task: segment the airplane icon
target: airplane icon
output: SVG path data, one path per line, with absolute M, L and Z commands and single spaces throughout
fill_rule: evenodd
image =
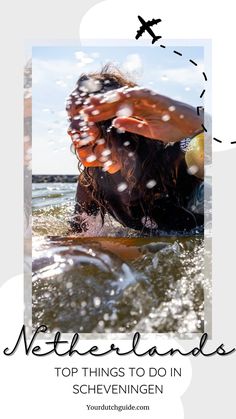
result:
M 152 40 L 152 44 L 153 44 L 162 37 L 160 36 L 156 36 L 151 28 L 151 26 L 152 26 L 162 21 L 160 20 L 162 19 L 153 19 L 146 22 L 141 16 L 138 16 L 138 18 L 142 25 L 138 31 L 137 32 L 135 39 L 139 39 L 145 31 L 147 31 L 153 39 Z

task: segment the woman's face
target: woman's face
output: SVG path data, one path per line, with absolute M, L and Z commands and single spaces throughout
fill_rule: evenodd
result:
M 74 145 L 75 151 L 78 158 L 85 167 L 100 167 L 111 174 L 113 174 L 119 171 L 121 167 L 118 154 L 114 152 L 114 150 L 109 149 L 106 143 L 105 139 L 103 139 L 101 130 L 95 123 L 88 123 L 82 113 L 82 106 L 76 106 L 73 96 L 71 96 L 70 104 L 67 108 L 68 115 L 70 123 L 68 131 Z

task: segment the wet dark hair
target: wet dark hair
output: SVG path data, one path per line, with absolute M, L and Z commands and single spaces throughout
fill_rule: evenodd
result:
M 148 216 L 154 201 L 158 199 L 167 199 L 175 205 L 182 207 L 186 205 L 194 186 L 200 182 L 196 177 L 187 175 L 184 155 L 179 142 L 167 147 L 164 143 L 158 140 L 149 139 L 143 136 L 127 132 L 122 133 L 112 126 L 112 120 L 95 123 L 100 129 L 108 147 L 114 153 L 119 154 L 119 161 L 121 164 L 121 174 L 128 186 L 131 192 L 132 197 L 132 190 L 136 196 L 140 196 L 140 202 L 143 208 L 144 214 Z M 91 95 L 104 93 L 124 86 L 133 87 L 137 85 L 124 74 L 112 65 L 105 65 L 100 72 L 95 72 L 87 74 L 82 74 L 78 80 L 76 87 L 70 99 L 80 107 Z M 111 182 L 113 176 L 108 173 L 103 173 L 100 167 L 90 167 L 81 169 L 81 165 L 79 162 L 79 169 L 81 172 L 79 176 L 79 183 L 89 191 L 97 205 L 103 217 L 106 211 L 106 205 L 103 186 L 101 183 L 101 172 L 106 183 Z M 90 92 L 83 91 L 83 83 L 89 80 L 97 82 L 97 90 Z M 146 186 L 150 180 L 154 180 L 155 186 L 150 189 Z M 73 99 L 77 97 L 77 102 Z

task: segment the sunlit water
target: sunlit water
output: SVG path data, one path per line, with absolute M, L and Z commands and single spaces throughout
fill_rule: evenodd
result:
M 73 213 L 76 184 L 60 183 L 42 183 L 33 185 L 33 322 L 34 326 L 44 323 L 52 330 L 60 330 L 64 332 L 128 332 L 132 331 L 151 332 L 177 332 L 181 334 L 202 332 L 204 327 L 204 292 L 210 292 L 210 287 L 203 274 L 204 252 L 204 244 L 202 235 L 183 237 L 170 236 L 160 237 L 139 237 L 138 233 L 120 225 L 107 216 L 103 228 L 97 220 L 92 220 L 88 238 L 70 234 L 68 222 Z M 91 237 L 94 232 L 99 237 Z

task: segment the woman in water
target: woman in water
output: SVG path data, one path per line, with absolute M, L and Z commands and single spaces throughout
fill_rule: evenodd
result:
M 116 69 L 105 66 L 101 72 L 80 76 L 75 89 L 67 100 L 66 109 L 68 113 L 70 124 L 68 132 L 71 137 L 75 152 L 79 160 L 80 172 L 77 189 L 75 213 L 71 224 L 73 231 L 86 232 L 89 227 L 89 217 L 100 214 L 103 221 L 106 211 L 123 225 L 146 234 L 157 235 L 161 232 L 188 232 L 204 223 L 202 208 L 199 209 L 199 200 L 202 207 L 203 193 L 203 154 L 202 149 L 203 139 L 202 119 L 193 107 L 137 86 Z M 191 150 L 191 144 L 197 144 L 197 149 Z

